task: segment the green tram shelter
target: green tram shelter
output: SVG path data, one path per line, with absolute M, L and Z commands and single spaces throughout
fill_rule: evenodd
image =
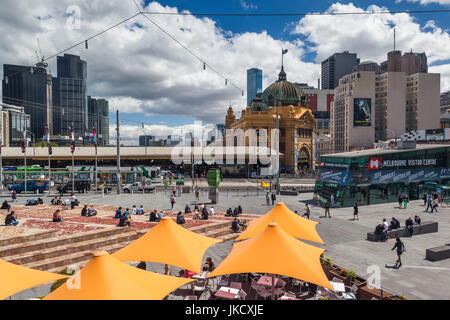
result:
M 413 149 L 374 149 L 325 155 L 321 156 L 315 182 L 314 199 L 318 195 L 321 202 L 325 202 L 330 199 L 333 193 L 336 206 L 343 207 L 352 207 L 355 201 L 360 205 L 366 205 L 382 203 L 396 202 L 399 194 L 407 194 L 410 200 L 416 200 L 421 198 L 424 192 L 432 192 L 436 191 L 448 197 L 450 188 L 450 145 L 418 145 Z

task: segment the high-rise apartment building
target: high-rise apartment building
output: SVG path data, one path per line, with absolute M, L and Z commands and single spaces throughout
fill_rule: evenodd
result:
M 374 105 L 375 99 L 375 73 L 370 71 L 360 71 L 342 77 L 339 81 L 339 85 L 335 90 L 335 95 L 334 100 L 331 105 L 330 118 L 331 144 L 331 149 L 335 152 L 344 152 L 366 147 L 367 148 L 373 146 L 375 133 L 375 121 L 374 123 L 375 111 Z
M 53 121 L 55 134 L 67 135 L 70 134 L 69 126 L 73 127 L 76 136 L 85 138 L 88 134 L 88 114 L 87 91 L 87 65 L 86 61 L 81 60 L 79 56 L 66 54 L 57 57 L 57 77 L 53 79 L 53 95 L 54 113 Z
M 262 76 L 263 78 L 262 70 L 256 68 L 252 68 L 247 70 L 247 106 L 251 106 L 251 101 L 259 94 L 262 93 Z
M 51 92 L 52 84 L 52 76 L 48 74 L 46 69 L 41 67 L 32 67 L 24 66 L 3 64 L 3 72 L 4 78 L 2 82 L 2 101 L 7 104 L 19 106 L 23 106 L 25 114 L 30 115 L 31 121 L 29 129 L 38 141 L 45 135 L 45 125 L 50 123 L 50 131 L 52 130 L 51 126 L 52 122 L 52 96 Z
M 432 73 L 418 73 L 411 75 L 406 75 L 406 132 L 417 130 L 422 130 L 439 128 L 440 124 L 439 120 L 440 116 L 440 74 Z
M 87 131 L 90 136 L 93 132 L 93 128 L 95 125 L 97 136 L 97 145 L 109 145 L 109 102 L 104 99 L 96 99 L 88 96 L 88 127 Z
M 406 76 L 404 72 L 388 72 L 376 76 L 375 89 L 375 141 L 379 140 L 384 141 L 390 138 L 399 138 L 406 130 L 406 104 Z
M 331 56 L 323 61 L 321 67 L 321 75 L 322 89 L 335 89 L 339 83 L 339 79 L 348 74 L 352 73 L 353 69 L 355 65 L 359 64 L 359 60 L 356 53 L 350 53 L 347 51 L 340 53 L 336 53 Z

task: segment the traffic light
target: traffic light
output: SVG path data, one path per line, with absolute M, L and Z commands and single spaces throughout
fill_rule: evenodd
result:
M 48 147 L 48 151 L 49 155 L 52 155 L 52 148 L 50 144 Z
M 71 153 L 74 153 L 75 149 L 75 141 L 73 141 L 72 140 L 71 145 L 70 149 L 71 147 Z
M 25 153 L 26 149 L 25 142 L 23 139 L 21 142 L 21 145 L 22 153 Z

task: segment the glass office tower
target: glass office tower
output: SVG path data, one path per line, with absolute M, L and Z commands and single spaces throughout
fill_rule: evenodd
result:
M 251 106 L 251 102 L 258 94 L 262 93 L 262 70 L 256 68 L 252 68 L 247 70 L 247 106 Z

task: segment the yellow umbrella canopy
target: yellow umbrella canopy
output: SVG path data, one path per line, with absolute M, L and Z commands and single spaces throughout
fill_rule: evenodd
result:
M 192 281 L 191 279 L 167 276 L 139 269 L 121 262 L 104 251 L 94 253 L 94 256 L 78 273 L 73 276 L 75 278 L 70 287 L 64 284 L 44 298 L 44 300 L 161 300 L 171 292 L 184 285 Z
M 65 278 L 69 276 L 36 270 L 13 264 L 0 259 L 0 273 L 2 277 L 0 281 L 0 300 L 4 299 L 14 294 L 27 289 L 53 281 Z
M 124 248 L 112 255 L 120 261 L 147 261 L 161 263 L 171 265 L 199 273 L 201 270 L 203 257 L 207 249 L 211 246 L 222 241 L 199 235 L 176 224 L 170 217 L 164 217 L 157 225 L 144 235 Z
M 270 223 L 266 229 L 254 237 L 245 241 L 234 243 L 232 250 L 229 254 L 216 268 L 208 277 L 214 277 L 222 275 L 240 273 L 266 273 L 282 275 L 298 279 L 319 285 L 326 288 L 333 290 L 323 270 L 320 260 L 320 254 L 325 250 L 302 242 L 291 236 L 286 232 L 276 223 Z
M 250 222 L 247 228 L 236 240 L 244 240 L 252 237 L 263 231 L 270 223 L 275 222 L 281 226 L 287 233 L 296 238 L 310 241 L 322 244 L 324 244 L 316 229 L 317 222 L 301 217 L 287 208 L 285 204 L 280 202 L 276 204 L 274 208 L 265 215 Z

